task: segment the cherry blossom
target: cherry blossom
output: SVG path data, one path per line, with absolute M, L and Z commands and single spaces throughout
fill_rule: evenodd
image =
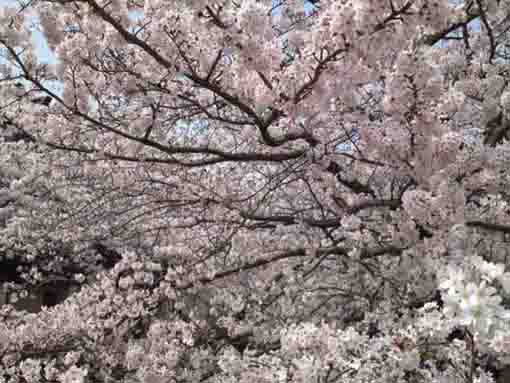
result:
M 510 181 L 508 27 L 509 1 L 383 0 L 174 1 L 152 0 L 40 0 L 0 7 L 0 381 L 11 382 L 297 382 L 502 382 L 510 369 L 509 316 Z M 41 31 L 56 59 L 52 64 L 43 61 L 33 43 L 32 32 Z

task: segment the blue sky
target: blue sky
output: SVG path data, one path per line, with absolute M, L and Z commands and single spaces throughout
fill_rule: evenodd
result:
M 48 63 L 55 62 L 55 57 L 49 48 L 41 32 L 37 31 L 34 31 L 32 39 L 37 51 L 40 62 Z M 0 7 L 13 6 L 17 6 L 18 2 L 14 0 L 0 0 Z

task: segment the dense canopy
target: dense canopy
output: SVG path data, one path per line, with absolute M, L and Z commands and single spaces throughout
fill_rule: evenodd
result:
M 296 0 L 22 0 L 0 5 L 0 277 L 3 294 L 0 303 L 0 383 L 206 382 L 215 383 L 343 383 L 382 382 L 479 383 L 504 382 L 510 366 L 510 53 L 510 0 L 317 0 L 305 3 Z M 41 32 L 56 60 L 44 58 L 34 45 L 33 34 Z

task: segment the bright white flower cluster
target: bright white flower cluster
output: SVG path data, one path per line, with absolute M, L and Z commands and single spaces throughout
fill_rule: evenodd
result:
M 63 374 L 61 375 L 60 380 L 63 383 L 85 383 L 85 380 L 88 374 L 88 370 L 86 369 L 81 368 L 74 365 L 70 368 Z
M 508 286 L 509 273 L 504 273 L 504 266 L 490 263 L 485 261 L 479 257 L 473 257 L 474 270 L 469 273 L 457 267 L 451 266 L 447 273 L 447 277 L 441 282 L 440 287 L 444 303 L 444 312 L 447 317 L 456 319 L 460 325 L 466 326 L 472 330 L 478 335 L 489 338 L 493 336 L 495 330 L 507 326 L 510 320 L 510 310 L 505 309 L 502 304 L 502 299 L 496 286 Z

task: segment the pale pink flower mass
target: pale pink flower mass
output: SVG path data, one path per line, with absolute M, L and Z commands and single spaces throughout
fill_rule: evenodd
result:
M 42 0 L 0 4 L 0 383 L 180 382 L 230 383 L 389 382 L 503 383 L 510 372 L 510 193 L 510 65 L 507 52 L 510 35 L 510 0 L 471 0 L 198 0 Z M 56 59 L 50 63 L 39 55 L 32 33 L 41 34 Z

